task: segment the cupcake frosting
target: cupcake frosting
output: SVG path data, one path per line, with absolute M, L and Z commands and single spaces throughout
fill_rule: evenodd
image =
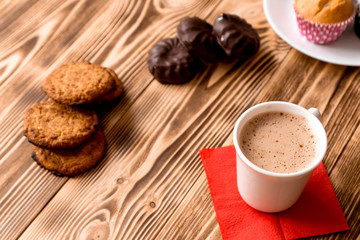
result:
M 347 20 L 353 15 L 354 11 L 354 5 L 352 0 L 295 0 L 295 7 L 298 13 L 304 17 L 304 18 L 316 23 L 328 24 L 339 23 Z

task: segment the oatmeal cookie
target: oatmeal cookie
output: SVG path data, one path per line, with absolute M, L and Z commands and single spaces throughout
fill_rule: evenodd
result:
M 101 66 L 85 62 L 78 62 L 70 64 L 63 65 L 52 72 L 44 81 L 42 87 L 48 96 L 58 102 L 71 105 L 89 104 L 98 101 L 116 89 L 116 81 L 110 72 L 105 68 Z
M 106 143 L 105 136 L 102 130 L 99 127 L 97 130 L 89 140 L 82 145 L 78 147 L 73 149 L 61 150 L 54 150 L 46 149 L 34 146 L 32 157 L 38 164 L 58 176 L 75 176 L 81 174 L 95 166 L 102 160 L 105 155 L 106 151 Z
M 30 142 L 41 147 L 56 149 L 63 149 L 76 147 L 84 142 L 91 137 L 92 133 L 95 132 L 98 121 L 98 117 L 94 111 L 86 110 L 69 106 L 52 101 L 45 101 L 37 104 L 29 108 L 25 114 L 24 118 L 23 127 L 24 134 Z

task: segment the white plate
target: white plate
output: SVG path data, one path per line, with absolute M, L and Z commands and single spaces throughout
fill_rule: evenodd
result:
M 350 24 L 340 38 L 330 44 L 320 45 L 309 42 L 303 37 L 300 34 L 298 30 L 295 14 L 293 7 L 293 0 L 264 0 L 263 5 L 266 17 L 268 21 L 276 33 L 285 41 L 294 48 L 303 53 L 314 58 L 327 62 L 341 65 L 352 66 L 360 66 L 360 40 L 354 32 L 353 24 Z

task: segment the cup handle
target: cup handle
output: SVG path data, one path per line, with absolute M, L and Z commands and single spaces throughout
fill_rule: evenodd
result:
M 316 108 L 311 108 L 307 110 L 309 111 L 309 112 L 315 116 L 320 120 L 321 120 L 321 116 L 320 111 Z

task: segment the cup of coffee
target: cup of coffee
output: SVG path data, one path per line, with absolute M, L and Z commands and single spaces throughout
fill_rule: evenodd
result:
M 267 102 L 256 105 L 244 112 L 237 121 L 234 128 L 233 136 L 233 140 L 236 151 L 237 171 L 237 185 L 241 196 L 246 203 L 257 210 L 265 212 L 279 212 L 287 209 L 293 205 L 300 196 L 313 171 L 321 162 L 326 152 L 327 146 L 327 138 L 325 130 L 319 119 L 320 115 L 319 111 L 314 108 L 308 110 L 298 105 L 286 102 L 275 101 L 273 102 Z

